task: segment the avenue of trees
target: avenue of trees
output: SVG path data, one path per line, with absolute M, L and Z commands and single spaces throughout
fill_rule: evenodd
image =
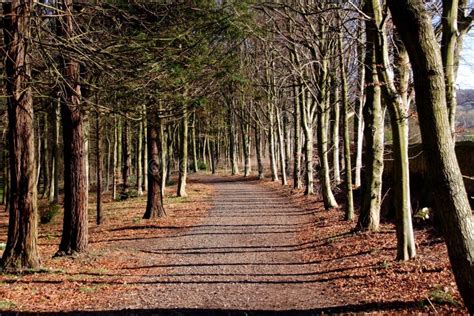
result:
M 167 214 L 163 199 L 165 185 L 175 184 L 176 194 L 185 198 L 188 172 L 227 170 L 233 175 L 266 177 L 304 191 L 306 195 L 320 194 L 326 209 L 339 209 L 357 230 L 379 231 L 383 199 L 384 149 L 390 150 L 393 161 L 391 188 L 388 193 L 396 227 L 397 244 L 396 259 L 403 261 L 416 257 L 416 241 L 413 234 L 409 160 L 410 121 L 418 120 L 433 198 L 431 206 L 444 234 L 452 267 L 459 290 L 469 311 L 474 313 L 474 228 L 471 208 L 455 153 L 456 129 L 456 79 L 464 37 L 470 30 L 474 13 L 467 0 L 444 1 L 400 0 L 328 1 L 306 0 L 243 1 L 223 0 L 132 2 L 122 1 L 30 0 L 2 1 L 2 91 L 1 108 L 2 150 L 0 154 L 3 201 L 9 214 L 8 240 L 1 261 L 1 270 L 17 271 L 40 268 L 42 259 L 37 246 L 39 218 L 37 200 L 46 198 L 52 206 L 61 205 L 64 211 L 62 237 L 56 255 L 65 256 L 88 251 L 88 193 L 96 195 L 96 225 L 102 222 L 102 195 L 109 194 L 117 200 L 146 194 L 147 203 L 143 218 L 157 220 Z

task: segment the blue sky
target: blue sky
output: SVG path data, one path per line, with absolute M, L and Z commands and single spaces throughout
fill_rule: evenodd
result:
M 474 29 L 467 34 L 465 38 L 463 50 L 461 53 L 461 58 L 457 81 L 458 87 L 462 89 L 474 89 Z

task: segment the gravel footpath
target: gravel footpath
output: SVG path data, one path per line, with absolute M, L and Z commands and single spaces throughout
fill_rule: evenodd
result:
M 150 242 L 141 250 L 150 254 L 150 265 L 144 268 L 149 279 L 144 285 L 145 290 L 136 302 L 143 307 L 161 309 L 275 310 L 291 310 L 314 309 L 336 304 L 328 302 L 320 275 L 311 271 L 311 263 L 305 263 L 303 257 L 303 249 L 311 246 L 299 243 L 297 236 L 298 231 L 309 224 L 310 214 L 306 211 L 296 208 L 284 197 L 260 185 L 255 181 L 238 181 L 234 178 L 222 178 L 212 177 L 204 181 L 212 183 L 215 188 L 215 195 L 212 208 L 208 216 L 195 226 L 181 233 Z

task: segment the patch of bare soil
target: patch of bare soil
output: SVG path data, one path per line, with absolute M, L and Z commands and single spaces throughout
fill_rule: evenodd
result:
M 145 197 L 134 198 L 119 202 L 111 200 L 110 195 L 105 195 L 105 201 L 103 205 L 104 223 L 98 227 L 95 223 L 95 210 L 94 197 L 91 196 L 89 211 L 90 246 L 87 253 L 74 257 L 51 258 L 59 246 L 62 224 L 62 213 L 57 215 L 50 224 L 40 225 L 39 244 L 43 269 L 19 274 L 0 274 L 0 311 L 21 311 L 42 312 L 121 309 L 122 307 L 143 306 L 142 301 L 146 295 L 140 282 L 149 280 L 148 270 L 140 268 L 149 264 L 149 255 L 142 250 L 149 244 L 159 244 L 160 239 L 166 236 L 184 233 L 199 222 L 208 212 L 212 186 L 193 182 L 188 185 L 188 198 L 179 198 L 174 195 L 174 188 L 169 188 L 165 202 L 168 216 L 154 221 L 141 220 L 147 203 Z M 7 213 L 2 209 L 0 213 L 0 243 L 5 243 L 8 223 Z M 153 273 L 165 272 L 164 268 Z
M 456 287 L 443 238 L 436 236 L 431 227 L 416 227 L 415 232 L 417 247 L 417 258 L 408 262 L 395 262 L 396 250 L 396 238 L 394 225 L 390 223 L 381 224 L 381 231 L 377 233 L 362 233 L 353 231 L 358 218 L 351 222 L 344 221 L 343 209 L 326 211 L 319 197 L 305 197 L 303 192 L 282 187 L 279 183 L 265 182 L 264 185 L 287 197 L 294 204 L 312 213 L 310 221 L 298 235 L 301 243 L 311 245 L 305 251 L 305 261 L 313 263 L 316 270 L 324 281 L 328 291 L 344 299 L 343 304 L 330 308 L 327 312 L 382 312 L 467 313 Z

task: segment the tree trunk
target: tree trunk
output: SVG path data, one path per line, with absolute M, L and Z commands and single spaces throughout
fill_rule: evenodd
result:
M 318 149 L 321 170 L 320 171 L 320 180 L 322 188 L 322 195 L 325 209 L 329 209 L 339 207 L 332 192 L 331 186 L 330 169 L 328 158 L 328 116 L 330 111 L 329 106 L 329 99 L 327 95 L 327 82 L 328 78 L 327 73 L 328 63 L 327 59 L 323 59 L 321 68 L 319 105 L 319 110 L 317 114 L 317 127 Z
M 187 197 L 186 188 L 187 177 L 188 161 L 188 111 L 187 106 L 183 106 L 183 114 L 180 131 L 180 149 L 179 166 L 178 187 L 177 192 L 177 196 L 182 197 Z
M 5 63 L 8 111 L 10 169 L 11 173 L 10 180 L 11 200 L 9 204 L 9 221 L 7 243 L 1 261 L 1 269 L 16 271 L 30 268 L 34 269 L 39 267 L 40 261 L 37 244 L 37 193 L 35 183 L 35 157 L 33 111 L 33 96 L 29 80 L 31 76 L 31 66 L 29 57 L 30 52 L 27 43 L 30 36 L 30 16 L 33 6 L 33 0 L 12 0 L 12 2 L 3 4 L 4 24 L 4 41 L 6 53 Z
M 50 157 L 49 142 L 48 144 L 49 138 L 48 117 L 48 113 L 43 113 L 44 131 L 44 135 L 42 147 L 43 155 L 43 168 L 44 172 L 42 198 L 46 198 L 49 195 L 51 179 L 51 168 L 53 168 L 51 162 Z
M 143 194 L 143 168 L 142 164 L 143 138 L 143 120 L 141 119 L 138 124 L 139 124 L 139 129 L 137 137 L 137 150 L 136 154 L 137 156 L 136 161 L 136 165 L 137 181 L 136 185 L 138 196 L 142 196 Z
M 112 173 L 113 171 L 112 178 L 112 199 L 115 200 L 117 199 L 117 176 L 118 170 L 117 172 L 118 166 L 118 125 L 117 114 L 114 114 L 114 141 L 113 146 Z
M 339 150 L 340 144 L 339 126 L 340 116 L 340 106 L 341 99 L 339 87 L 338 83 L 334 82 L 335 86 L 334 97 L 335 95 L 334 106 L 334 112 L 333 110 L 334 115 L 332 128 L 333 158 L 333 175 L 335 183 L 340 185 L 341 181 L 340 170 L 341 170 L 340 159 L 340 148 Z
M 159 131 L 157 125 L 158 118 L 155 112 L 151 108 L 147 108 L 147 132 L 148 158 L 150 159 L 148 171 L 147 205 L 145 213 L 143 217 L 145 219 L 153 219 L 165 216 L 166 214 L 163 205 L 163 199 L 160 182 L 160 152 L 159 148 L 160 144 L 159 135 Z
M 87 178 L 85 142 L 83 128 L 83 118 L 80 110 L 81 102 L 80 69 L 79 63 L 66 57 L 62 56 L 60 60 L 60 65 L 63 77 L 67 81 L 63 86 L 61 105 L 61 113 L 63 125 L 64 160 L 64 216 L 63 229 L 61 241 L 57 255 L 62 255 L 85 251 L 88 244 L 88 215 L 87 211 L 88 199 L 88 182 Z M 74 28 L 72 0 L 64 0 L 61 9 L 66 13 L 59 20 L 58 33 L 67 40 L 71 37 L 75 36 Z
M 363 57 L 363 44 L 361 39 L 357 46 L 357 51 L 359 62 L 359 76 L 358 85 L 359 96 L 356 101 L 355 118 L 355 126 L 356 154 L 354 176 L 354 184 L 355 188 L 359 188 L 361 185 L 361 176 L 363 153 L 363 141 L 364 137 L 363 133 L 364 129 L 363 112 L 364 105 L 365 101 L 365 77 L 366 77 Z M 358 38 L 362 39 L 363 35 L 364 22 L 360 20 L 358 30 Z
M 368 15 L 372 17 L 372 21 L 367 21 L 367 23 L 372 23 L 371 30 L 377 30 L 373 37 L 377 39 L 375 42 L 375 53 L 378 72 L 385 101 L 387 103 L 391 120 L 392 133 L 393 137 L 393 148 L 394 166 L 393 170 L 394 196 L 394 204 L 396 211 L 397 251 L 397 259 L 404 261 L 413 258 L 416 254 L 411 216 L 408 146 L 408 100 L 407 96 L 409 84 L 409 62 L 407 53 L 403 45 L 395 35 L 395 43 L 398 44 L 394 50 L 398 88 L 398 92 L 393 79 L 392 79 L 388 45 L 385 28 L 383 24 L 383 15 L 382 8 L 378 0 L 370 0 L 366 6 Z
M 272 181 L 276 182 L 279 180 L 278 176 L 278 172 L 276 159 L 275 152 L 276 148 L 275 139 L 275 132 L 274 128 L 275 120 L 274 118 L 275 114 L 275 108 L 274 104 L 271 103 L 267 106 L 269 106 L 269 138 L 268 136 L 269 142 L 269 149 L 270 165 L 271 169 Z
M 348 91 L 346 67 L 344 59 L 343 41 L 342 32 L 342 21 L 338 14 L 339 24 L 341 28 L 339 31 L 338 38 L 339 68 L 341 83 L 341 101 L 342 111 L 343 135 L 344 157 L 345 170 L 344 175 L 344 181 L 346 192 L 346 197 L 345 220 L 352 221 L 354 216 L 354 208 L 352 184 L 351 157 L 349 126 L 349 121 L 348 114 L 349 110 Z
M 143 130 L 142 139 L 144 140 L 143 147 L 143 158 L 142 162 L 143 166 L 143 180 L 142 191 L 146 191 L 148 187 L 148 147 L 147 141 L 148 143 L 147 130 L 148 126 L 147 125 L 147 119 L 146 106 L 144 103 L 142 111 L 143 119 L 142 118 Z
M 59 166 L 60 168 L 59 159 L 59 148 L 60 126 L 60 114 L 61 100 L 62 99 L 58 98 L 54 106 L 54 111 L 50 114 L 53 122 L 53 132 L 52 155 L 52 162 L 51 181 L 48 201 L 51 203 L 58 203 L 59 195 Z
M 122 188 L 122 192 L 127 192 L 129 184 L 128 181 L 130 177 L 131 171 L 131 149 L 129 128 L 130 124 L 127 118 L 124 119 L 122 134 Z
M 231 105 L 229 108 L 228 113 L 228 117 L 229 121 L 228 122 L 229 144 L 229 153 L 231 165 L 231 174 L 233 175 L 237 175 L 239 174 L 237 158 L 236 132 L 235 121 L 235 117 L 234 110 L 235 108 L 233 102 L 235 101 L 232 101 Z
M 264 168 L 262 158 L 262 140 L 261 138 L 262 132 L 258 122 L 256 121 L 255 120 L 254 127 L 255 137 L 256 155 L 257 161 L 258 175 L 258 179 L 263 181 L 264 177 Z
M 461 295 L 470 313 L 474 313 L 474 247 L 474 224 L 472 220 L 472 213 L 455 153 L 453 140 L 446 107 L 445 83 L 441 57 L 432 24 L 431 17 L 425 10 L 423 0 L 389 0 L 388 3 L 392 12 L 394 22 L 408 52 L 413 69 L 417 109 L 419 114 L 424 153 L 432 186 L 433 192 L 436 197 L 434 207 L 436 215 L 440 217 L 444 232 L 450 260 L 454 275 Z
M 102 221 L 102 161 L 100 153 L 100 143 L 101 135 L 100 114 L 97 108 L 96 110 L 96 167 L 96 176 L 97 180 L 96 185 L 97 186 L 96 191 L 96 225 L 100 225 Z
M 379 231 L 380 217 L 383 164 L 384 140 L 384 111 L 382 108 L 380 83 L 378 79 L 376 59 L 375 58 L 375 44 L 377 32 L 368 20 L 366 23 L 366 34 L 367 38 L 365 64 L 366 84 L 366 102 L 363 110 L 365 126 L 364 130 L 366 154 L 365 173 L 363 186 L 362 197 L 358 226 L 362 229 L 367 229 L 371 231 Z
M 302 187 L 301 178 L 301 154 L 302 150 L 301 135 L 301 108 L 300 104 L 301 96 L 300 88 L 296 84 L 293 90 L 294 96 L 294 134 L 293 171 L 293 186 L 295 189 L 299 189 Z
M 281 112 L 278 108 L 277 110 L 276 116 L 277 120 L 276 122 L 277 124 L 277 131 L 279 143 L 280 163 L 280 168 L 282 180 L 282 185 L 284 186 L 288 185 L 287 180 L 286 166 L 285 149 L 285 144 L 282 125 Z
M 193 111 L 192 118 L 191 135 L 192 150 L 193 160 L 193 170 L 196 174 L 199 170 L 198 161 L 197 151 L 196 134 L 196 127 L 197 123 L 196 119 L 196 115 L 195 111 Z
M 453 136 L 454 138 L 456 120 L 455 115 L 457 103 L 456 96 L 456 64 L 455 59 L 456 55 L 455 53 L 458 35 L 458 8 L 459 4 L 458 0 L 443 0 L 442 27 L 441 53 L 445 76 L 446 92 L 446 103 L 448 111 L 448 118 Z

